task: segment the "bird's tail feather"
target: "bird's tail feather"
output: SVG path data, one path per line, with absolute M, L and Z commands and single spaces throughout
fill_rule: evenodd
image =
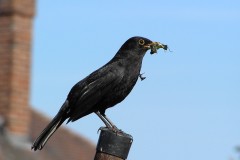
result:
M 41 150 L 44 146 L 48 140 L 53 134 L 61 125 L 66 119 L 66 116 L 63 116 L 64 112 L 65 113 L 63 109 L 66 108 L 67 103 L 65 102 L 62 107 L 58 113 L 53 119 L 45 128 L 41 133 L 39 137 L 33 142 L 32 148 L 35 152 L 38 148 L 38 150 Z
M 64 121 L 63 121 L 61 117 L 57 117 L 58 115 L 47 125 L 47 126 L 41 133 L 39 137 L 35 140 L 32 146 L 32 148 L 35 152 L 37 149 L 41 150 L 44 146 L 48 140 L 58 128 Z

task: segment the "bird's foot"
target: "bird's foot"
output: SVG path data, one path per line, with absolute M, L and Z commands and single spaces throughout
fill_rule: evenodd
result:
M 117 133 L 118 132 L 124 132 L 120 129 L 119 129 L 114 125 L 115 126 L 110 126 L 100 127 L 97 132 L 99 132 L 101 130 L 107 129 L 112 131 L 113 132 Z
M 119 129 L 114 125 L 115 126 L 110 127 L 108 126 L 104 127 L 100 127 L 97 132 L 97 133 L 102 130 L 108 130 L 112 132 L 117 136 L 122 135 L 126 135 L 126 134 L 123 130 Z
M 120 128 L 119 130 L 115 125 L 111 127 L 113 128 L 109 129 L 111 130 L 117 135 L 123 135 L 124 134 L 124 130 L 123 132 Z
M 98 134 L 99 132 L 100 131 L 106 129 L 104 128 L 109 128 L 107 127 L 100 127 L 97 132 Z
M 104 127 L 100 127 L 98 131 L 98 133 L 100 129 L 101 130 L 105 128 L 106 128 L 111 131 L 115 133 L 117 135 L 121 135 L 125 133 L 120 129 L 119 129 L 114 125 L 110 127 L 108 126 Z
M 141 73 L 140 72 L 139 77 L 141 80 L 142 82 L 146 77 L 141 76 L 145 73 Z

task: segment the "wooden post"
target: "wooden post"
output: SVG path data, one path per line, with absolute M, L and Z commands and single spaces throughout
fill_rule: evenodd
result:
M 94 160 L 123 160 L 127 159 L 128 154 L 132 144 L 133 140 L 132 136 L 123 132 L 122 131 L 117 133 L 107 128 L 100 128 L 101 132 L 99 138 L 96 150 L 96 152 Z

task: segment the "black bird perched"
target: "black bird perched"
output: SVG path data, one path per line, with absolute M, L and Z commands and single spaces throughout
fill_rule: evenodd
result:
M 112 107 L 117 104 L 124 100 L 131 91 L 136 83 L 140 73 L 143 58 L 147 50 L 151 49 L 151 54 L 156 53 L 159 48 L 167 49 L 167 45 L 164 45 L 158 42 L 153 42 L 147 38 L 141 37 L 132 37 L 125 42 L 121 47 L 114 57 L 106 64 L 73 86 L 68 95 L 66 100 L 63 104 L 58 113 L 42 132 L 39 137 L 35 140 L 32 146 L 32 150 L 42 149 L 47 141 L 63 122 L 68 118 L 67 122 L 73 122 L 91 113 L 96 113 L 99 117 L 105 124 L 109 128 L 115 131 L 119 131 L 115 125 L 106 117 L 105 112 L 106 108 Z

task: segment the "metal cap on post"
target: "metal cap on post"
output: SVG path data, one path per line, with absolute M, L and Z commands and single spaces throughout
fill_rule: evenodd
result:
M 101 132 L 99 138 L 97 146 L 97 152 L 95 156 L 95 160 L 104 160 L 109 159 L 110 156 L 112 160 L 118 160 L 127 159 L 128 154 L 132 144 L 133 140 L 132 136 L 123 132 L 121 132 L 117 133 L 107 128 L 100 128 Z

